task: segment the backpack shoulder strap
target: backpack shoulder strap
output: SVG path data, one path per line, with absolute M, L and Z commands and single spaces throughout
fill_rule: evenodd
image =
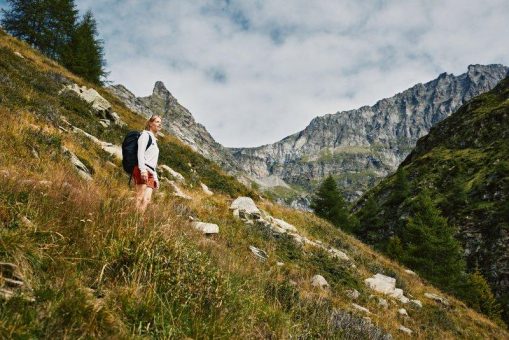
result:
M 145 152 L 152 144 L 152 139 L 150 133 L 147 135 L 149 136 L 149 140 L 147 144 Z

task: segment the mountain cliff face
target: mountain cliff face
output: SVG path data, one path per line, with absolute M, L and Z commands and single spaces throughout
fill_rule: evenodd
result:
M 359 201 L 357 211 L 364 226 L 358 236 L 382 249 L 387 247 L 390 238 L 394 236 L 400 237 L 403 223 L 411 216 L 410 203 L 420 191 L 427 190 L 450 224 L 458 228 L 457 238 L 462 242 L 469 269 L 474 272 L 478 268 L 490 283 L 505 311 L 505 320 L 509 320 L 509 77 L 491 91 L 473 99 L 448 118 L 432 128 L 429 134 L 418 141 L 416 147 L 404 161 L 394 175 L 385 179 Z M 407 194 L 403 194 L 397 178 L 407 178 L 409 190 Z M 396 204 L 392 198 L 395 194 L 404 195 Z M 369 208 L 366 203 L 369 197 L 374 201 Z M 368 216 L 368 222 L 362 216 Z
M 234 158 L 231 155 L 223 146 L 216 142 L 203 125 L 197 123 L 191 113 L 186 108 L 179 104 L 177 100 L 166 88 L 163 82 L 159 81 L 155 83 L 152 95 L 145 97 L 137 97 L 125 87 L 122 85 L 114 85 L 109 88 L 112 93 L 117 97 L 131 110 L 147 118 L 154 114 L 162 115 L 163 119 L 163 125 L 166 130 L 197 152 L 209 159 L 217 163 L 227 171 L 233 173 L 238 173 L 239 169 Z
M 418 84 L 409 89 L 390 98 L 381 100 L 372 106 L 364 106 L 356 110 L 344 111 L 315 118 L 303 131 L 291 135 L 276 143 L 253 148 L 236 148 L 231 151 L 245 171 L 257 178 L 259 183 L 269 187 L 279 185 L 283 182 L 301 187 L 306 191 L 311 191 L 327 174 L 333 174 L 349 200 L 359 198 L 363 192 L 372 187 L 382 178 L 394 171 L 410 152 L 419 138 L 427 134 L 432 126 L 447 117 L 464 103 L 473 97 L 491 89 L 508 74 L 508 68 L 501 65 L 470 65 L 467 72 L 459 76 L 443 73 L 436 79 L 424 84 Z

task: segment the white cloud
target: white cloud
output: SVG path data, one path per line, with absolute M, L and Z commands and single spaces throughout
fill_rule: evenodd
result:
M 465 72 L 468 64 L 509 63 L 506 45 L 509 27 L 505 22 L 509 14 L 509 2 L 501 0 L 468 3 L 460 0 L 381 1 L 263 1 L 259 0 L 203 1 L 154 0 L 150 1 L 77 0 L 80 10 L 92 9 L 99 23 L 99 29 L 104 40 L 111 80 L 125 85 L 138 95 L 149 95 L 156 80 L 162 80 L 178 100 L 191 111 L 197 120 L 206 126 L 217 141 L 227 146 L 253 146 L 273 142 L 304 128 L 314 116 L 374 104 L 376 100 L 393 95 L 417 83 L 431 80 L 444 71 L 457 74 Z

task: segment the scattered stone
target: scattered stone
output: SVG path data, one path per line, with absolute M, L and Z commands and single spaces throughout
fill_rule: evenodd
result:
M 341 260 L 348 261 L 351 259 L 343 252 L 337 249 L 331 247 L 328 251 L 334 257 Z
M 360 294 L 356 289 L 350 289 L 349 291 L 348 289 L 346 293 L 349 298 L 355 300 L 359 298 Z
M 282 262 L 278 262 L 275 264 L 279 267 L 285 266 L 284 265 L 284 263 Z
M 217 234 L 219 233 L 219 226 L 216 224 L 201 222 L 193 222 L 192 224 L 195 229 L 202 231 L 202 233 L 206 235 Z
M 403 303 L 408 303 L 409 299 L 404 295 L 402 289 L 396 288 L 396 279 L 379 273 L 372 277 L 365 280 L 365 284 L 370 288 L 376 291 L 390 296 L 397 299 Z
M 360 311 L 364 312 L 368 314 L 371 314 L 371 312 L 366 308 L 357 304 L 353 303 L 351 305 L 356 309 Z
M 329 288 L 329 284 L 328 283 L 324 277 L 320 275 L 316 275 L 312 277 L 311 281 L 311 285 L 314 287 L 318 287 L 324 289 Z
M 378 305 L 384 308 L 384 309 L 388 309 L 389 306 L 388 301 L 382 298 L 379 298 L 378 303 Z
M 268 258 L 268 254 L 264 251 L 258 248 L 253 246 L 249 246 L 249 248 L 256 258 L 263 262 L 265 262 Z
M 16 51 L 13 53 L 20 58 L 22 59 L 26 59 L 25 58 L 20 52 Z
M 29 220 L 26 216 L 22 216 L 21 219 L 21 223 L 27 228 L 33 228 L 33 224 L 32 221 Z
M 283 220 L 275 218 L 272 217 L 272 216 L 268 216 L 268 221 L 280 228 L 288 232 L 297 232 L 297 229 L 292 225 Z
M 174 191 L 173 196 L 179 197 L 186 200 L 192 200 L 192 197 L 184 193 L 178 186 L 174 181 L 171 181 L 166 178 L 163 179 L 169 184 L 173 191 Z
M 424 293 L 425 297 L 429 298 L 435 301 L 436 302 L 440 303 L 446 306 L 448 306 L 450 305 L 448 300 L 438 295 L 431 293 Z
M 408 313 L 405 308 L 400 308 L 398 311 L 398 313 L 399 315 L 408 317 Z
M 106 119 L 100 119 L 99 122 L 99 124 L 105 128 L 111 127 L 110 126 L 110 121 Z
M 84 179 L 88 181 L 92 181 L 92 177 L 90 172 L 87 167 L 83 164 L 75 154 L 68 149 L 66 147 L 62 146 L 62 151 L 64 155 L 68 157 L 77 170 L 79 175 Z
M 65 90 L 70 90 L 74 92 L 84 100 L 88 103 L 92 105 L 93 109 L 100 113 L 105 119 L 107 112 L 112 110 L 111 104 L 99 94 L 96 90 L 92 88 L 88 89 L 84 86 L 80 87 L 80 86 L 76 84 L 72 84 L 64 87 L 64 88 L 61 92 Z
M 175 180 L 178 182 L 185 183 L 185 179 L 183 175 L 164 164 L 158 166 L 158 169 L 160 169 L 164 171 L 168 174 Z
M 250 197 L 239 197 L 233 201 L 230 207 L 231 210 L 238 210 L 239 212 L 239 217 L 242 211 L 246 214 L 253 216 L 261 216 L 261 213 L 254 202 Z
M 0 299 L 7 300 L 11 298 L 17 293 L 27 293 L 31 293 L 31 289 L 26 284 L 18 268 L 15 264 L 2 262 L 0 264 Z M 34 301 L 33 297 L 29 294 L 28 295 L 24 294 L 24 298 L 29 301 Z
M 391 340 L 394 338 L 382 329 L 373 324 L 370 318 L 366 316 L 360 316 L 353 312 L 338 309 L 333 311 L 330 320 L 330 324 L 332 328 L 341 330 L 345 339 L 361 339 L 384 340 Z
M 31 148 L 31 152 L 34 158 L 36 159 L 40 159 L 40 157 L 37 151 L 33 148 Z
M 400 331 L 408 335 L 410 335 L 414 332 L 408 328 L 403 326 L 404 325 L 400 325 L 398 329 Z
M 405 272 L 411 275 L 417 276 L 417 274 L 413 271 L 409 269 L 404 270 Z
M 414 299 L 410 301 L 412 302 L 411 303 L 415 306 L 419 308 L 423 308 L 421 307 L 423 306 L 420 300 Z
M 205 184 L 200 182 L 200 185 L 204 193 L 209 196 L 213 195 L 213 193 Z

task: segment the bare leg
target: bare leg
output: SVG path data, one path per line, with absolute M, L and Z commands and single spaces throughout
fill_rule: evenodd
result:
M 148 188 L 146 184 L 139 184 L 141 185 L 136 185 L 136 207 L 139 212 L 143 213 L 146 209 L 151 200 L 153 189 L 149 187 Z
M 137 184 L 136 187 L 136 209 L 140 212 L 144 212 L 145 209 L 143 207 L 142 209 L 144 201 L 145 189 L 147 188 L 146 184 Z

